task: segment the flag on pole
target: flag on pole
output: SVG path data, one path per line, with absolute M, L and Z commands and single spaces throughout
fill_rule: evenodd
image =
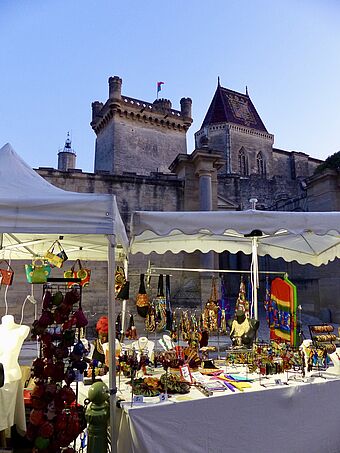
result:
M 157 82 L 157 94 L 161 91 L 162 87 L 162 85 L 165 83 L 163 82 Z

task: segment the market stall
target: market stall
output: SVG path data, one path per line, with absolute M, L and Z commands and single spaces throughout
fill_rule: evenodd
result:
M 7 259 L 19 259 L 30 260 L 36 257 L 44 256 L 49 245 L 56 239 L 60 239 L 69 259 L 76 259 L 108 261 L 108 295 L 109 341 L 113 352 L 115 345 L 113 333 L 115 316 L 114 290 L 115 253 L 120 253 L 122 257 L 126 253 L 128 243 L 125 229 L 118 210 L 115 195 L 70 192 L 57 188 L 46 181 L 21 159 L 8 143 L 0 149 L 0 257 Z M 111 365 L 109 383 L 110 389 L 115 389 L 115 367 Z M 114 407 L 115 393 L 111 391 L 111 407 Z M 111 418 L 110 423 L 112 428 L 115 411 L 111 411 Z
M 188 400 L 172 398 L 166 404 L 131 406 L 124 402 L 120 438 L 120 451 L 154 450 L 168 452 L 181 449 L 179 432 L 185 431 L 186 441 L 192 451 L 245 451 L 250 450 L 268 452 L 281 451 L 283 446 L 291 451 L 332 452 L 337 451 L 340 440 L 336 427 L 340 420 L 336 409 L 338 402 L 334 396 L 338 390 L 339 380 L 336 376 L 328 377 L 319 375 L 306 377 L 303 370 L 297 380 L 283 383 L 277 376 L 267 388 L 254 380 L 250 389 L 246 389 L 239 394 L 234 392 L 207 399 L 191 391 Z M 240 251 L 253 256 L 255 282 L 257 270 L 256 256 L 268 255 L 290 261 L 319 266 L 340 257 L 340 212 L 318 213 L 299 213 L 251 211 L 237 212 L 135 212 L 132 217 L 130 250 L 132 254 L 140 252 L 146 254 L 153 252 L 161 254 L 170 251 L 174 253 L 200 251 L 204 253 L 211 251 L 236 253 Z M 161 429 L 158 422 L 163 417 L 170 421 Z M 301 355 L 295 368 L 302 370 Z M 263 363 L 260 363 L 259 373 L 262 373 Z M 170 269 L 156 268 L 161 271 Z
M 257 318 L 257 292 L 258 272 L 257 255 L 262 256 L 269 255 L 274 258 L 282 258 L 287 262 L 296 261 L 300 264 L 311 264 L 316 267 L 340 257 L 340 239 L 339 232 L 340 212 L 284 212 L 248 210 L 249 211 L 161 212 L 134 212 L 131 224 L 131 239 L 130 250 L 132 254 L 140 253 L 147 254 L 154 252 L 161 254 L 170 251 L 175 254 L 184 251 L 190 253 L 198 250 L 204 253 L 211 251 L 219 253 L 226 251 L 233 253 L 242 252 L 252 256 L 253 292 L 255 317 Z

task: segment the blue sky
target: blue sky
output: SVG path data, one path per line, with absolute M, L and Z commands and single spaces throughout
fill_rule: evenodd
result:
M 181 97 L 192 97 L 194 122 L 188 133 L 188 152 L 193 150 L 193 133 L 199 129 L 215 90 L 218 75 L 223 86 L 243 93 L 247 84 L 250 96 L 269 132 L 275 134 L 275 147 L 300 151 L 322 159 L 340 149 L 340 2 L 336 0 L 213 0 L 209 2 L 198 0 L 145 1 L 83 0 L 0 0 L 0 147 L 8 141 L 31 166 L 57 166 L 57 152 L 63 145 L 68 130 L 72 132 L 73 145 L 77 155 L 77 168 L 93 172 L 95 134 L 89 126 L 91 119 L 91 103 L 95 100 L 106 101 L 108 94 L 108 76 L 119 75 L 123 80 L 122 94 L 151 102 L 156 98 L 156 81 L 165 81 L 161 95 L 171 100 L 174 108 L 178 110 Z

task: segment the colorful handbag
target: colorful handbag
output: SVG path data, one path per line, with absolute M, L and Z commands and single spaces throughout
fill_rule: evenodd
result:
M 41 258 L 33 259 L 31 264 L 26 264 L 25 266 L 26 278 L 28 283 L 35 284 L 41 284 L 46 283 L 51 271 L 50 265 L 45 263 Z
M 75 285 L 79 285 L 83 287 L 85 287 L 89 285 L 91 274 L 91 270 L 88 268 L 83 267 L 81 262 L 80 259 L 77 259 L 74 264 L 71 268 L 70 270 L 64 272 L 64 277 L 65 279 L 72 278 L 77 278 L 81 280 L 79 283 L 71 282 L 67 282 L 67 287 L 70 288 Z M 79 269 L 80 270 L 75 270 L 75 268 L 78 263 Z
M 140 274 L 140 285 L 136 300 L 137 311 L 138 313 L 141 317 L 145 318 L 147 317 L 150 305 L 149 298 L 146 292 L 144 280 L 144 274 Z
M 60 268 L 64 265 L 63 264 L 68 258 L 66 254 L 66 253 L 58 240 L 57 240 L 53 242 L 53 243 L 49 248 L 46 253 L 44 257 L 50 264 L 59 268 Z M 56 246 L 57 247 L 59 248 L 59 252 L 57 253 L 56 254 L 54 250 Z
M 11 285 L 13 280 L 14 272 L 12 268 L 9 263 L 5 260 L 2 262 L 5 262 L 7 265 L 7 269 L 0 269 L 0 285 L 6 286 L 10 286 Z

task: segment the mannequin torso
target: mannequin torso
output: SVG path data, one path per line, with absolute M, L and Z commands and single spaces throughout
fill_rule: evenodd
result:
M 174 348 L 174 344 L 170 336 L 168 335 L 163 335 L 163 337 L 159 340 L 158 341 L 160 345 L 161 345 L 164 350 L 169 350 Z
M 140 337 L 140 338 L 132 343 L 131 347 L 135 349 L 138 355 L 139 356 L 142 352 L 146 352 L 147 353 L 150 360 L 153 360 L 154 342 L 149 340 L 145 337 Z
M 30 330 L 29 326 L 16 324 L 12 315 L 6 315 L 2 317 L 0 327 L 0 363 L 2 363 L 4 367 L 5 377 L 5 383 L 12 382 L 21 379 L 22 375 L 18 360 L 22 345 L 28 335 Z

